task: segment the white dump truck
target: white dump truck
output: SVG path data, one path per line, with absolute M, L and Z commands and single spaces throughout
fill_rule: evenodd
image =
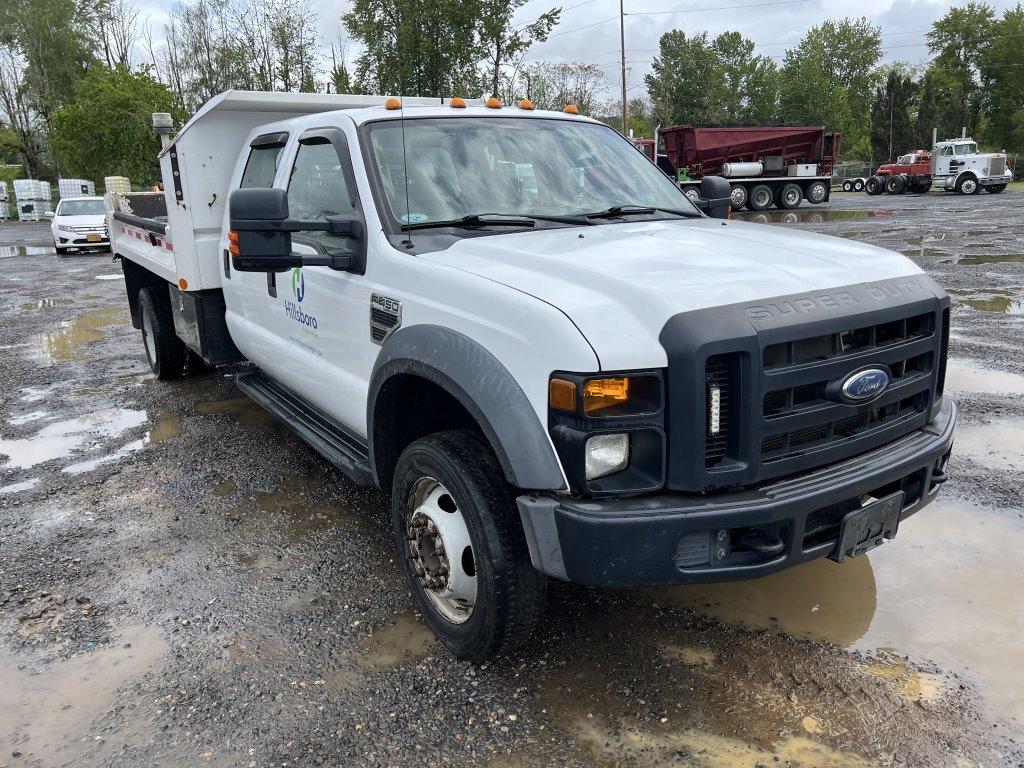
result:
M 934 498 L 946 476 L 956 409 L 943 390 L 949 329 L 949 298 L 937 284 L 897 253 L 856 242 L 729 220 L 729 182 L 705 177 L 697 204 L 612 128 L 578 114 L 456 99 L 399 99 L 369 96 L 228 92 L 213 99 L 169 140 L 161 156 L 164 210 L 126 194 L 108 215 L 113 249 L 123 266 L 128 304 L 154 374 L 166 381 L 205 365 L 237 363 L 237 385 L 358 484 L 377 486 L 390 496 L 396 546 L 417 608 L 443 644 L 460 658 L 485 659 L 528 638 L 551 578 L 605 587 L 748 579 L 827 555 L 840 562 L 881 544 Z

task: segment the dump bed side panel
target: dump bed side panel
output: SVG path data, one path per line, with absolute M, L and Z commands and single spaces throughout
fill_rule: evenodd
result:
M 688 168 L 691 175 L 696 176 L 720 173 L 722 163 L 754 161 L 767 157 L 781 157 L 783 164 L 798 163 L 822 164 L 821 173 L 829 173 L 839 145 L 838 134 L 828 134 L 823 126 L 747 127 L 725 127 L 684 125 L 662 129 L 660 135 L 664 138 L 666 151 L 674 168 Z

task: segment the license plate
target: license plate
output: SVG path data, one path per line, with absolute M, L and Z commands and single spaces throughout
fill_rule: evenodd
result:
M 848 513 L 841 522 L 839 542 L 834 552 L 830 557 L 840 563 L 847 557 L 855 557 L 861 555 L 882 544 L 884 540 L 894 538 L 897 532 L 904 501 L 904 491 L 899 491 L 883 498 L 870 500 L 859 508 Z
M 86 238 L 87 242 L 98 242 L 102 240 L 102 235 L 93 233 L 95 234 L 87 234 Z

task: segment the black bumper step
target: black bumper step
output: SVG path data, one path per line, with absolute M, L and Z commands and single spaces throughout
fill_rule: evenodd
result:
M 237 374 L 236 381 L 238 388 L 266 410 L 283 421 L 307 443 L 357 484 L 363 486 L 374 486 L 373 475 L 365 441 L 351 433 L 335 419 L 259 370 Z

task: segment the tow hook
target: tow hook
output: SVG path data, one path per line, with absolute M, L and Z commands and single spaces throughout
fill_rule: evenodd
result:
M 747 550 L 770 556 L 781 554 L 785 548 L 785 544 L 779 536 L 760 529 L 746 529 L 737 536 L 735 548 Z

